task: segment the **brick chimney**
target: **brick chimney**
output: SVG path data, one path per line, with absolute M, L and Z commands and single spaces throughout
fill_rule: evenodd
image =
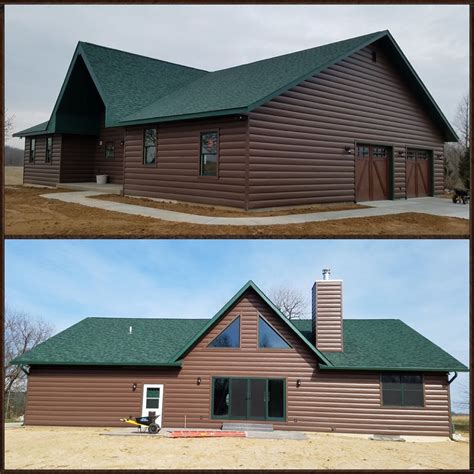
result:
M 312 289 L 312 334 L 313 342 L 320 351 L 343 352 L 343 331 L 342 308 L 342 280 L 330 280 L 330 269 L 323 269 L 323 279 L 315 282 Z

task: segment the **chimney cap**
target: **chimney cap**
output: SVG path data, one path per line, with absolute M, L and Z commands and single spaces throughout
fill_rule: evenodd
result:
M 329 280 L 330 278 L 331 270 L 328 268 L 324 268 L 322 271 L 323 280 Z

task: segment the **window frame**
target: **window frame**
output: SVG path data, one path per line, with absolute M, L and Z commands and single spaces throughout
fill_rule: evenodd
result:
M 156 167 L 157 165 L 157 157 L 158 159 L 157 153 L 158 131 L 157 127 L 145 127 L 147 128 L 143 128 L 142 137 L 142 165 L 146 167 Z M 146 136 L 146 131 L 149 130 L 154 130 L 155 134 L 155 142 L 154 147 L 155 151 L 154 156 L 154 161 L 151 163 L 147 163 L 146 160 L 147 153 L 146 152 L 148 148 L 152 148 L 152 146 L 148 146 L 147 147 L 145 138 Z
M 426 409 L 425 386 L 424 374 L 419 372 L 381 372 L 380 375 L 380 406 L 383 407 L 393 409 Z M 383 376 L 387 375 L 397 375 L 401 377 L 404 376 L 415 375 L 421 377 L 421 385 L 422 401 L 422 405 L 403 405 L 403 397 L 404 391 L 403 387 L 404 383 L 400 382 L 401 388 L 400 390 L 401 394 L 401 404 L 399 405 L 385 404 L 383 394 Z
M 237 420 L 287 422 L 287 401 L 288 400 L 287 393 L 287 377 L 258 377 L 232 376 L 216 375 L 211 377 L 210 391 L 211 389 L 210 406 L 210 419 L 221 420 Z M 265 397 L 265 418 L 251 418 L 245 417 L 231 418 L 231 407 L 230 403 L 232 399 L 232 385 L 230 382 L 231 379 L 245 379 L 247 382 L 247 416 L 249 412 L 250 397 L 249 399 L 250 384 L 250 380 L 266 380 Z M 283 382 L 283 417 L 268 417 L 268 385 L 270 380 L 278 380 Z M 229 379 L 229 406 L 228 415 L 222 416 L 214 415 L 214 395 L 215 379 Z
M 199 150 L 198 173 L 198 177 L 205 179 L 215 179 L 219 178 L 220 153 L 220 128 L 214 128 L 216 129 L 202 130 L 199 133 Z M 216 173 L 211 175 L 202 173 L 202 155 L 203 157 L 202 148 L 202 136 L 209 133 L 215 133 L 217 136 L 217 152 L 215 153 L 216 159 Z
M 159 415 L 158 421 L 161 426 L 162 424 L 162 415 L 164 400 L 164 384 L 154 383 L 148 384 L 143 384 L 142 403 L 141 409 L 142 415 L 140 416 L 148 416 L 148 411 L 155 411 L 157 416 Z M 148 388 L 159 388 L 160 390 L 159 407 L 156 409 L 147 409 L 146 406 L 147 396 L 147 392 Z
M 29 163 L 33 163 L 34 164 L 36 160 L 36 137 L 30 137 L 29 142 Z M 34 144 L 34 148 L 32 150 L 32 144 Z
M 105 142 L 104 153 L 104 159 L 108 161 L 111 160 L 115 160 L 115 142 L 113 141 L 107 141 Z M 108 156 L 107 152 L 109 148 L 108 148 L 111 144 L 113 153 L 111 157 Z
M 45 163 L 50 164 L 52 163 L 53 142 L 53 136 L 51 135 L 46 137 L 46 141 L 45 158 Z M 50 148 L 49 146 L 49 141 L 51 144 Z
M 212 338 L 206 346 L 206 349 L 211 350 L 217 350 L 221 351 L 224 350 L 228 350 L 232 351 L 241 350 L 241 343 L 242 339 L 241 336 L 242 336 L 241 332 L 242 330 L 241 317 L 240 313 L 233 318 L 231 322 L 226 325 L 217 335 Z M 237 320 L 238 319 L 240 319 L 239 324 L 239 346 L 237 347 L 213 347 L 209 346 L 218 336 Z
M 288 351 L 294 349 L 287 339 L 269 322 L 267 318 L 266 318 L 260 313 L 258 313 L 257 322 L 257 350 L 262 351 Z M 289 347 L 285 348 L 276 348 L 264 347 L 260 347 L 260 323 L 259 325 L 260 317 L 266 323 L 280 336 Z

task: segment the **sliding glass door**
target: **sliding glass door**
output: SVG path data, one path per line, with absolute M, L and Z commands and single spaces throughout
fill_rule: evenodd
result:
M 212 399 L 211 408 L 212 418 L 217 419 L 284 421 L 285 417 L 286 385 L 284 379 L 240 378 L 214 377 L 212 385 Z

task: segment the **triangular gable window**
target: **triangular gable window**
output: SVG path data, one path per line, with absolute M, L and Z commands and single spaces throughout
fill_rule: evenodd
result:
M 234 321 L 227 326 L 222 332 L 209 343 L 208 347 L 221 348 L 236 348 L 240 347 L 240 315 Z
M 258 341 L 259 348 L 289 349 L 291 347 L 279 333 L 261 316 L 259 316 Z

